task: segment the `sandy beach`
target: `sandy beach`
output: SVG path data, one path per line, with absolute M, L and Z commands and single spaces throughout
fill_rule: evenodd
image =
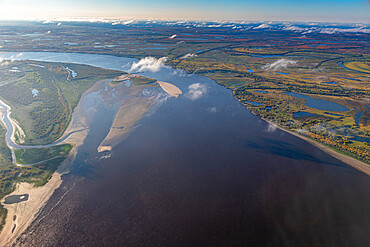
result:
M 83 143 L 88 133 L 88 125 L 86 116 L 82 108 L 80 100 L 73 113 L 72 118 L 67 129 L 61 139 L 69 134 L 73 132 L 69 137 L 62 142 L 72 144 L 73 147 L 66 159 L 62 162 L 56 171 L 45 185 L 41 187 L 35 187 L 28 183 L 21 183 L 16 185 L 16 190 L 6 196 L 22 194 L 29 194 L 29 200 L 13 204 L 4 204 L 5 196 L 1 202 L 2 204 L 8 211 L 5 224 L 3 229 L 0 233 L 0 246 L 11 246 L 14 242 L 27 228 L 33 221 L 54 192 L 62 183 L 61 175 L 69 173 L 72 164 L 77 154 L 78 149 Z M 98 89 L 107 80 L 101 80 L 97 82 L 81 96 L 81 100 L 86 95 Z
M 33 221 L 54 192 L 59 187 L 62 182 L 61 175 L 68 173 L 71 165 L 77 153 L 77 149 L 75 146 L 65 161 L 63 161 L 46 185 L 39 187 L 35 187 L 28 183 L 23 183 L 17 184 L 15 191 L 9 195 L 29 194 L 29 198 L 27 201 L 11 204 L 4 204 L 4 197 L 2 203 L 8 211 L 6 222 L 3 229 L 0 234 L 0 246 L 10 246 L 26 229 Z

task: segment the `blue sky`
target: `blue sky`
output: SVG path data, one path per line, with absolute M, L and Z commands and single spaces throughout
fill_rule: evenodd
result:
M 180 1 L 172 0 L 106 0 L 102 1 L 94 0 L 63 0 L 59 1 L 43 0 L 0 0 L 0 19 L 7 19 L 52 18 L 52 17 L 63 18 L 77 17 L 90 18 L 99 18 L 103 17 L 118 18 L 160 18 L 175 19 L 240 20 L 293 21 L 322 21 L 361 22 L 370 23 L 370 4 L 369 0 L 252 0 L 184 0 Z

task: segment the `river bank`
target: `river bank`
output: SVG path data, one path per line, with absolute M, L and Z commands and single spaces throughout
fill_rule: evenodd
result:
M 16 190 L 7 196 L 22 194 L 28 194 L 30 198 L 26 201 L 13 204 L 4 204 L 5 196 L 1 202 L 2 204 L 8 211 L 4 227 L 0 234 L 0 246 L 10 246 L 27 228 L 33 221 L 41 211 L 43 207 L 57 188 L 59 188 L 62 182 L 61 176 L 70 173 L 70 170 L 79 148 L 83 143 L 88 133 L 88 124 L 87 117 L 83 110 L 82 102 L 85 97 L 96 90 L 104 84 L 106 80 L 100 80 L 93 85 L 92 87 L 82 94 L 81 99 L 72 115 L 71 121 L 64 134 L 59 140 L 63 140 L 60 144 L 68 143 L 73 145 L 73 147 L 66 159 L 63 161 L 47 183 L 43 186 L 39 187 L 35 187 L 31 184 L 27 183 L 20 183 L 16 185 Z
M 340 153 L 325 145 L 313 140 L 298 133 L 284 128 L 266 119 L 261 117 L 261 118 L 272 126 L 290 134 L 302 139 L 313 145 L 332 156 L 349 165 L 370 176 L 370 166 L 367 164 L 359 160 L 342 153 Z M 256 116 L 259 116 L 254 113 Z

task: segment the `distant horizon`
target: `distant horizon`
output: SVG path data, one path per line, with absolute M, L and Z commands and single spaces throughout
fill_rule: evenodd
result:
M 335 21 L 331 21 L 305 20 L 269 20 L 247 19 L 198 19 L 168 18 L 154 18 L 124 17 L 120 18 L 116 17 L 52 17 L 48 18 L 20 18 L 8 19 L 0 18 L 0 22 L 9 21 L 21 21 L 38 22 L 42 21 L 47 22 L 46 24 L 56 22 L 92 22 L 110 23 L 116 21 L 166 21 L 170 22 L 174 21 L 181 22 L 179 21 L 188 22 L 204 22 L 227 23 L 239 23 L 246 24 L 267 23 L 271 24 L 286 23 L 291 23 L 310 24 L 314 23 L 321 24 L 359 24 L 370 25 L 370 21 L 368 22 L 355 22 Z
M 257 1 L 249 0 L 190 0 L 179 2 L 174 2 L 170 0 L 158 0 L 154 2 L 149 0 L 136 0 L 135 2 L 123 0 L 108 0 L 103 2 L 96 0 L 66 0 L 59 2 L 53 2 L 45 0 L 36 0 L 32 1 L 22 0 L 0 0 L 0 20 L 25 20 L 48 19 L 64 19 L 68 18 L 79 19 L 139 19 L 146 20 L 150 19 L 167 20 L 180 20 L 203 21 L 223 20 L 228 21 L 245 21 L 302 22 L 347 23 L 359 23 L 370 24 L 370 2 L 366 0 L 302 0 L 298 1 L 292 0 L 261 0 Z

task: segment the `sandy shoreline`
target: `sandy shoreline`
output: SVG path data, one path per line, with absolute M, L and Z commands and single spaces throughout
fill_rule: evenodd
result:
M 61 185 L 62 181 L 61 176 L 70 172 L 70 169 L 77 154 L 78 149 L 83 143 L 89 131 L 86 118 L 81 105 L 82 100 L 80 100 L 73 113 L 72 118 L 62 138 L 73 132 L 68 138 L 60 144 L 67 143 L 74 145 L 66 159 L 62 162 L 56 171 L 45 185 L 40 187 L 33 187 L 33 185 L 28 183 L 20 183 L 16 185 L 16 190 L 6 196 L 21 194 L 29 194 L 29 199 L 23 202 L 12 204 L 4 204 L 5 196 L 1 202 L 2 204 L 8 211 L 5 224 L 3 229 L 0 233 L 0 246 L 11 246 L 15 241 L 27 228 L 33 221 L 41 211 L 45 204 L 49 199 L 57 188 Z M 81 99 L 88 94 L 94 91 L 102 85 L 107 80 L 101 80 L 97 82 L 89 89 L 82 94 Z
M 4 227 L 0 234 L 0 246 L 9 246 L 14 243 L 17 238 L 22 234 L 33 221 L 54 192 L 59 187 L 62 182 L 61 176 L 68 173 L 71 165 L 77 153 L 77 148 L 74 147 L 68 157 L 61 164 L 46 185 L 39 187 L 33 187 L 33 185 L 28 183 L 22 183 L 18 184 L 15 191 L 9 195 L 25 194 L 29 194 L 29 199 L 23 202 L 12 204 L 3 204 L 8 211 Z M 2 203 L 3 203 L 5 198 L 3 198 Z
M 282 127 L 264 118 L 260 118 L 262 119 L 268 123 L 275 126 L 281 130 L 300 138 L 319 148 L 320 149 L 325 152 L 341 161 L 368 175 L 370 175 L 370 166 L 365 163 L 344 154 L 339 153 L 331 148 L 320 143 L 310 139 L 298 133 L 285 129 Z

